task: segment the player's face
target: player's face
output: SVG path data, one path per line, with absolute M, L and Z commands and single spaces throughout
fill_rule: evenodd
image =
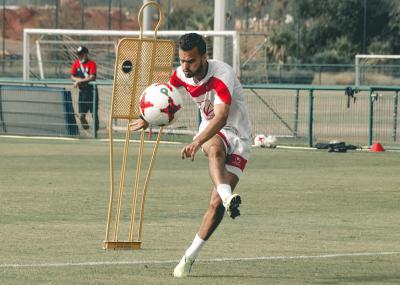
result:
M 86 54 L 81 54 L 79 55 L 78 56 L 79 60 L 84 62 L 88 60 L 88 55 Z
M 188 51 L 186 51 L 179 49 L 179 53 L 180 63 L 182 67 L 182 69 L 186 77 L 189 78 L 195 77 L 200 80 L 205 76 L 206 62 L 206 55 L 200 55 L 199 51 L 198 51 L 197 47 L 194 48 Z

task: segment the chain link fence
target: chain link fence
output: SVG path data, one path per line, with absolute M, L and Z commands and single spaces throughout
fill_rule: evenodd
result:
M 271 85 L 244 85 L 246 101 L 251 120 L 253 137 L 259 134 L 276 135 L 280 145 L 289 145 L 312 146 L 319 142 L 327 142 L 338 140 L 360 146 L 366 146 L 378 141 L 389 147 L 398 148 L 400 139 L 398 129 L 400 122 L 398 114 L 398 94 L 400 87 L 385 87 L 363 86 L 356 88 L 339 86 Z M 111 107 L 112 81 L 97 82 L 99 91 L 99 113 L 100 127 L 98 133 L 94 133 L 91 127 L 89 131 L 82 129 L 76 113 L 78 96 L 77 92 L 67 80 L 51 81 L 29 81 L 31 86 L 16 86 L 16 82 L 4 81 L 0 83 L 0 110 L 2 126 L 28 126 L 34 123 L 44 129 L 48 128 L 53 130 L 53 136 L 66 136 L 86 138 L 98 137 L 108 138 L 109 114 Z M 198 127 L 198 110 L 188 95 L 184 100 L 184 108 L 180 117 L 171 125 L 165 128 L 165 139 L 174 141 L 191 140 Z M 46 135 L 28 127 L 29 133 L 22 129 L 0 128 L 0 133 L 13 134 Z M 127 120 L 117 120 L 113 122 L 115 133 L 125 134 Z M 93 123 L 89 115 L 89 126 Z

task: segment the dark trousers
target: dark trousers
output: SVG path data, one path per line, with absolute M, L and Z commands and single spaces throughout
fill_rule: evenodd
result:
M 95 113 L 95 119 L 94 117 L 96 129 L 97 131 L 99 127 L 98 109 L 99 101 L 97 85 L 94 89 L 93 85 L 89 85 L 79 89 L 78 107 L 80 115 L 85 114 L 89 112 L 93 115 L 91 116 L 93 117 Z M 94 99 L 95 97 L 95 103 L 93 103 Z

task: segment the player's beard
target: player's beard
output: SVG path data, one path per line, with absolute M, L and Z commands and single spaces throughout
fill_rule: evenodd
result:
M 186 77 L 188 78 L 192 78 L 194 75 L 194 73 L 192 71 L 188 70 L 184 71 L 186 70 L 183 71 Z
M 202 62 L 197 70 L 193 72 L 190 70 L 185 70 L 183 71 L 185 75 L 187 78 L 191 78 L 195 77 L 197 79 L 198 76 L 202 77 L 202 78 L 198 80 L 201 80 L 206 74 L 208 65 L 203 61 Z

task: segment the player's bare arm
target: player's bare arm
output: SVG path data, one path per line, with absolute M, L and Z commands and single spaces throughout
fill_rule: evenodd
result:
M 72 76 L 71 77 L 74 83 L 74 87 L 78 87 L 81 84 L 96 80 L 96 75 L 94 74 L 90 74 L 88 77 L 84 78 L 83 78 Z
M 71 75 L 71 79 L 73 82 L 74 89 L 75 87 L 76 89 L 79 85 L 78 84 L 80 78 L 73 75 Z
M 227 121 L 228 115 L 229 115 L 230 105 L 226 104 L 218 104 L 214 106 L 214 113 L 215 115 L 208 125 L 193 141 L 193 142 L 186 146 L 182 149 L 181 154 L 182 159 L 189 158 L 193 161 L 197 152 L 205 142 L 206 142 L 211 138 L 216 135 L 218 131 L 222 129 L 225 125 Z

